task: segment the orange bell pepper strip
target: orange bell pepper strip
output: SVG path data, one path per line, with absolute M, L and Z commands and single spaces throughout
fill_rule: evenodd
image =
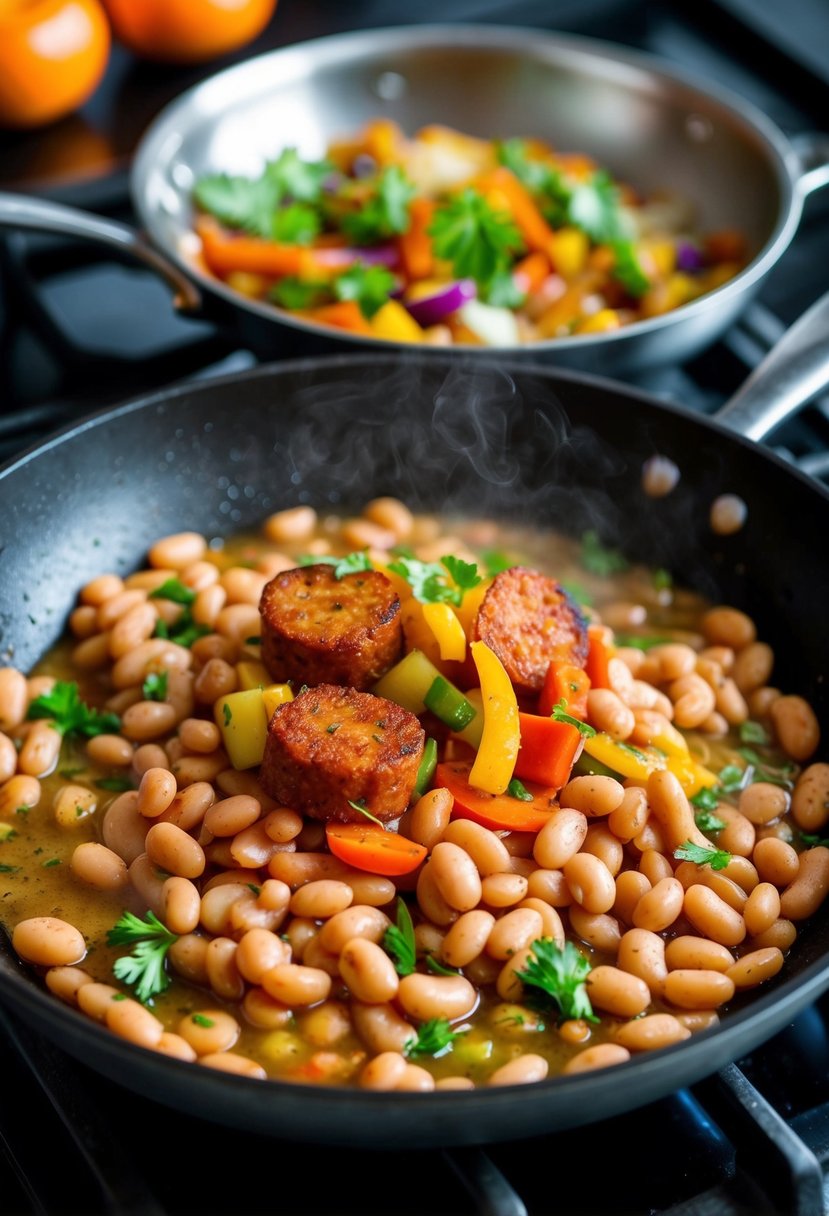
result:
M 527 255 L 516 263 L 513 269 L 513 277 L 519 289 L 530 295 L 535 294 L 552 272 L 552 268 L 550 260 L 544 252 L 536 250 Z
M 425 847 L 394 832 L 375 825 L 359 823 L 343 823 L 331 821 L 326 826 L 326 840 L 331 853 L 346 864 L 363 871 L 390 877 L 406 874 L 416 869 L 426 857 L 428 851 Z
M 472 786 L 469 781 L 473 760 L 460 758 L 439 763 L 436 768 L 432 788 L 447 788 L 453 798 L 452 817 L 469 819 L 493 830 L 523 831 L 536 832 L 542 828 L 558 805 L 556 790 L 532 783 L 526 785 L 527 791 L 532 794 L 532 801 L 524 801 L 507 794 L 489 794 Z
M 519 712 L 521 743 L 513 775 L 524 781 L 531 781 L 559 791 L 568 781 L 572 767 L 583 746 L 582 736 L 578 728 L 569 723 L 557 721 L 549 717 Z
M 491 794 L 503 794 L 509 785 L 520 745 L 520 731 L 516 693 L 501 660 L 485 642 L 477 640 L 470 643 L 469 650 L 478 674 L 483 706 L 483 728 L 480 744 L 470 775 L 470 783 L 478 789 Z
M 611 688 L 609 676 L 609 660 L 612 655 L 612 650 L 604 641 L 601 628 L 593 626 L 588 626 L 588 636 L 589 648 L 585 669 L 590 680 L 590 687 L 607 689 Z
M 568 664 L 551 661 L 539 697 L 537 707 L 538 714 L 549 717 L 554 707 L 564 701 L 564 707 L 567 713 L 580 719 L 586 718 L 587 710 L 587 694 L 591 686 L 591 681 L 585 670 L 572 664 Z
M 208 267 L 213 273 L 222 276 L 241 271 L 276 278 L 288 275 L 295 276 L 301 275 L 313 269 L 313 258 L 310 250 L 302 246 L 283 244 L 243 234 L 229 233 L 209 217 L 199 216 L 195 222 L 195 229 L 201 240 L 204 259 Z
M 398 253 L 404 274 L 411 283 L 430 278 L 434 272 L 434 255 L 431 237 L 428 231 L 436 206 L 434 200 L 423 197 L 415 197 L 409 206 L 410 222 L 408 230 L 397 239 Z
M 553 245 L 554 231 L 547 222 L 529 191 L 510 170 L 502 165 L 480 178 L 479 188 L 485 196 L 491 195 L 504 203 L 529 249 L 547 253 Z
M 371 326 L 364 316 L 355 300 L 345 300 L 308 309 L 296 314 L 303 316 L 307 319 L 365 336 L 373 336 L 373 331 Z

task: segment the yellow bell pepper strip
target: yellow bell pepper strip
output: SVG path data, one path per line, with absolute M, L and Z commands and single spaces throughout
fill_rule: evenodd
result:
M 270 674 L 262 662 L 243 660 L 236 663 L 236 670 L 240 689 L 245 690 L 264 687 L 271 682 Z
M 373 316 L 369 322 L 369 326 L 372 336 L 388 340 L 413 343 L 421 343 L 424 338 L 424 331 L 402 304 L 395 300 L 389 299 Z
M 277 707 L 281 704 L 293 700 L 293 692 L 291 686 L 285 683 L 269 684 L 262 691 L 262 696 L 268 720 L 269 721 Z
M 261 763 L 264 753 L 269 721 L 261 689 L 255 688 L 235 692 L 218 698 L 214 704 L 214 719 L 221 733 L 224 746 L 233 767 L 238 770 L 250 768 Z
M 470 785 L 485 792 L 496 795 L 505 793 L 513 774 L 520 745 L 520 727 L 518 706 L 515 691 L 501 661 L 485 642 L 475 641 L 470 644 L 470 651 L 478 673 L 483 701 L 483 728 L 480 746 L 469 776 Z
M 605 732 L 598 732 L 584 740 L 584 752 L 616 774 L 639 781 L 646 781 L 651 772 L 666 768 L 666 757 L 660 753 L 644 748 L 638 748 L 618 741 Z
M 714 787 L 719 783 L 718 776 L 696 761 L 688 753 L 684 756 L 673 754 L 669 754 L 666 761 L 666 768 L 677 776 L 687 796 L 691 798 L 703 788 Z
M 466 635 L 458 617 L 448 603 L 439 602 L 435 603 L 425 603 L 421 605 L 423 617 L 438 642 L 441 660 L 463 662 L 466 655 Z

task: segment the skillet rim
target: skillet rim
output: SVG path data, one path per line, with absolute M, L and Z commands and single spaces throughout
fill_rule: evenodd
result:
M 707 1077 L 728 1064 L 735 1063 L 783 1028 L 788 1020 L 829 988 L 829 948 L 794 976 L 772 981 L 775 986 L 754 996 L 718 1024 L 678 1044 L 650 1053 L 644 1053 L 612 1068 L 571 1076 L 553 1076 L 532 1084 L 489 1088 L 481 1111 L 481 1089 L 416 1094 L 403 1097 L 353 1088 L 319 1087 L 275 1079 L 258 1091 L 251 1079 L 194 1067 L 104 1033 L 96 1023 L 48 992 L 34 970 L 17 959 L 9 944 L 1 969 L 0 1002 L 14 1014 L 28 1013 L 39 1032 L 87 1066 L 128 1088 L 135 1070 L 148 1081 L 172 1077 L 189 1099 L 183 1105 L 159 1094 L 159 1087 L 141 1089 L 149 1098 L 224 1125 L 258 1130 L 270 1136 L 290 1139 L 291 1112 L 298 1102 L 303 1111 L 302 1142 L 369 1146 L 365 1122 L 414 1137 L 410 1147 L 493 1143 L 587 1125 L 638 1108 Z M 421 365 L 416 353 L 405 360 L 389 351 L 379 359 L 366 353 L 341 353 L 275 362 L 207 378 L 190 379 L 95 410 L 68 424 L 0 466 L 0 485 L 45 454 L 119 418 L 169 405 L 211 389 L 301 374 L 388 364 L 399 370 L 403 362 Z M 829 491 L 760 443 L 735 433 L 711 417 L 606 377 L 546 364 L 496 361 L 509 376 L 537 377 L 554 385 L 573 383 L 694 423 L 749 450 L 829 504 Z M 331 1122 L 348 1110 L 355 1121 L 343 1139 L 330 1127 L 322 1133 L 323 1113 Z M 273 1127 L 267 1126 L 266 1111 L 274 1112 L 273 1083 L 284 1097 L 285 1113 Z M 536 1131 L 528 1130 L 527 1115 L 517 1124 L 514 1105 L 518 1093 Z M 112 1064 L 113 1069 L 89 1061 L 86 1046 Z M 135 1063 L 123 1080 L 114 1069 L 126 1060 Z M 222 1108 L 222 1095 L 236 1099 L 217 1117 L 212 1108 Z M 236 1105 L 242 1104 L 250 1112 L 240 1123 Z M 608 1091 L 624 1095 L 608 1107 Z M 456 370 L 455 360 L 445 360 L 447 373 Z M 74 1046 L 67 1048 L 62 1033 L 65 1029 Z M 375 1147 L 400 1147 L 396 1140 Z M 246 1101 L 259 1091 L 262 1098 Z M 205 1106 L 193 1109 L 201 1097 Z

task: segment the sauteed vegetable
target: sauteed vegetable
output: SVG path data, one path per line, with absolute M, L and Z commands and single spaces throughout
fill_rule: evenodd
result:
M 425 126 L 409 137 L 392 121 L 377 118 L 352 138 L 333 142 L 322 160 L 302 160 L 295 148 L 287 148 L 255 178 L 219 174 L 201 178 L 194 189 L 195 226 L 204 267 L 244 295 L 271 303 L 298 317 L 366 337 L 436 345 L 513 346 L 574 334 L 611 332 L 633 322 L 667 313 L 728 281 L 746 264 L 747 244 L 741 232 L 700 232 L 689 199 L 644 197 L 585 154 L 560 151 L 540 139 L 483 140 L 441 125 Z
M 397 499 L 380 498 L 354 518 L 320 516 L 304 505 L 266 519 L 261 533 L 215 545 L 188 531 L 161 538 L 135 574 L 103 573 L 81 588 L 66 638 L 28 676 L 10 666 L 0 669 L 0 914 L 19 956 L 56 996 L 120 1037 L 184 1060 L 257 1078 L 393 1091 L 516 1084 L 618 1064 L 708 1028 L 781 971 L 798 933 L 829 893 L 829 765 L 817 759 L 821 732 L 806 700 L 773 684 L 774 654 L 745 613 L 676 587 L 667 572 L 633 567 L 590 532 L 580 542 L 508 524 L 415 516 Z

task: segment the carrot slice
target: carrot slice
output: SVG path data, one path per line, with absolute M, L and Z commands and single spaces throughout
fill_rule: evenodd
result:
M 479 180 L 479 188 L 484 195 L 503 200 L 513 220 L 530 250 L 536 250 L 546 253 L 550 250 L 554 234 L 529 191 L 510 170 L 503 166 L 499 166 Z
M 405 275 L 410 282 L 427 279 L 434 273 L 434 255 L 431 237 L 427 231 L 437 206 L 433 200 L 423 197 L 412 199 L 410 206 L 410 226 L 398 239 L 398 251 Z
M 558 806 L 555 789 L 532 783 L 526 783 L 526 789 L 532 796 L 532 801 L 523 801 L 507 794 L 491 795 L 472 787 L 468 780 L 473 760 L 459 759 L 440 763 L 436 767 L 433 788 L 445 787 L 453 795 L 454 803 L 452 814 L 456 818 L 467 818 L 493 830 L 539 831 L 549 819 L 552 813 Z
M 609 662 L 612 652 L 603 639 L 601 629 L 594 626 L 588 626 L 588 640 L 589 648 L 585 669 L 590 680 L 590 687 L 606 689 L 610 688 L 609 669 Z
M 566 712 L 581 719 L 586 718 L 587 706 L 587 694 L 591 685 L 590 678 L 584 669 L 571 664 L 560 663 L 553 661 L 549 666 L 539 697 L 537 711 L 539 715 L 549 716 L 555 706 L 564 701 Z
M 519 717 L 521 744 L 514 772 L 515 776 L 521 779 L 539 783 L 543 786 L 558 790 L 568 781 L 573 764 L 582 747 L 582 737 L 578 728 L 568 723 L 557 721 L 549 717 L 520 712 Z
M 326 826 L 326 836 L 329 849 L 334 856 L 354 868 L 385 876 L 396 876 L 411 873 L 425 858 L 428 852 L 425 847 L 398 834 L 370 824 L 329 822 Z
M 352 300 L 345 300 L 305 310 L 298 314 L 312 320 L 354 333 L 371 336 L 373 331 L 370 325 L 363 315 L 356 301 Z
M 202 242 L 202 250 L 206 264 L 214 274 L 225 275 L 235 272 L 245 272 L 274 277 L 301 275 L 312 263 L 310 251 L 302 246 L 284 244 L 241 234 L 228 234 L 211 217 L 201 216 L 195 220 L 195 228 Z

